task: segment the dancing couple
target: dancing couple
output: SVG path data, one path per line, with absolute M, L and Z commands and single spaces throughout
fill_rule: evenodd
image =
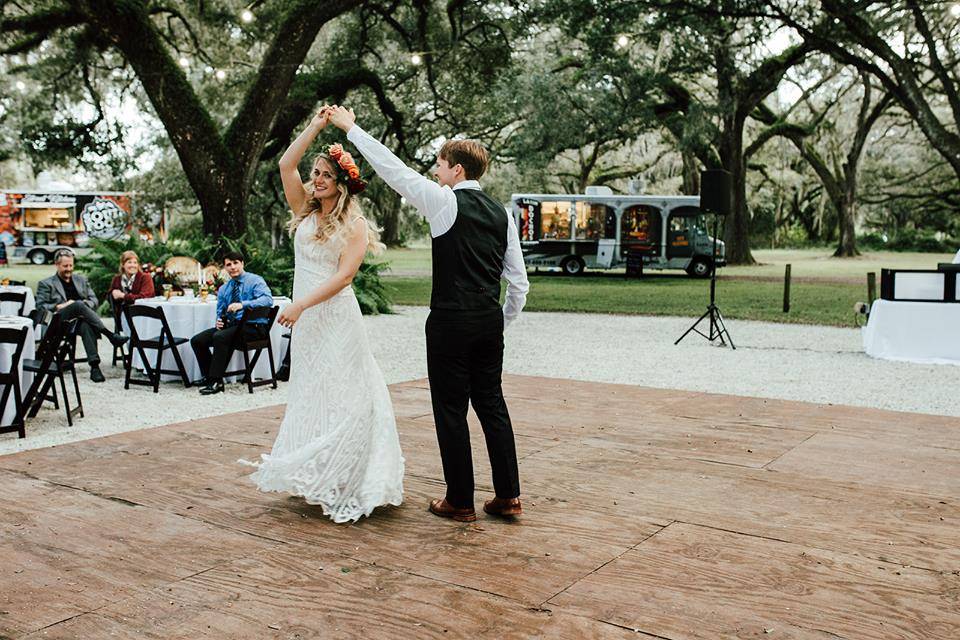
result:
M 414 171 L 355 123 L 355 113 L 341 106 L 324 106 L 284 153 L 279 164 L 285 197 L 293 213 L 288 227 L 294 238 L 295 260 L 293 303 L 282 311 L 277 321 L 291 329 L 292 356 L 286 413 L 270 455 L 263 454 L 251 479 L 261 490 L 291 493 L 319 506 L 335 523 L 352 522 L 384 505 L 399 505 L 402 501 L 404 464 L 388 389 L 371 350 L 351 283 L 367 252 L 382 252 L 378 230 L 364 217 L 357 196 L 366 186 L 351 155 L 336 143 L 314 159 L 309 182 L 303 183 L 297 166 L 317 135 L 328 125 L 338 127 L 383 180 L 427 219 L 432 237 L 433 285 L 426 331 L 428 376 L 446 493 L 428 504 L 433 514 L 463 522 L 476 521 L 472 459 L 467 418 L 468 405 L 472 405 L 482 426 L 492 469 L 495 497 L 484 504 L 485 513 L 511 517 L 522 513 L 517 459 L 512 426 L 501 388 L 504 328 L 521 313 L 529 287 L 515 223 L 502 205 L 482 191 L 478 180 L 486 171 L 490 156 L 482 145 L 473 140 L 449 140 L 440 148 L 434 171 L 435 182 Z M 499 306 L 501 279 L 507 280 L 505 304 Z

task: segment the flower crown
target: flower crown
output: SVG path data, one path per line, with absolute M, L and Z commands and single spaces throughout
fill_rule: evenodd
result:
M 338 174 L 337 181 L 343 182 L 347 185 L 348 191 L 351 195 L 362 192 L 366 186 L 366 182 L 361 179 L 359 169 L 349 152 L 345 152 L 341 144 L 337 143 L 329 146 L 327 152 L 328 156 L 338 165 Z

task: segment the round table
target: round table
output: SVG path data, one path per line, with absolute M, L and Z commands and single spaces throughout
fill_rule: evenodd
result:
M 217 297 L 210 295 L 204 303 L 198 297 L 173 296 L 167 301 L 162 296 L 139 300 L 134 304 L 158 307 L 163 310 L 173 336 L 189 339 L 200 332 L 215 326 Z M 195 382 L 203 377 L 191 346 L 188 342 L 179 346 L 179 352 L 190 381 Z M 275 369 L 279 368 L 282 360 L 283 341 L 282 336 L 286 329 L 275 322 L 270 333 Z M 152 338 L 159 335 L 161 327 L 159 321 L 142 317 L 135 320 L 140 338 Z M 254 368 L 254 379 L 266 379 L 271 375 L 267 354 L 263 352 Z M 235 350 L 226 370 L 234 371 L 243 369 L 243 355 Z M 175 370 L 176 363 L 169 350 L 164 353 L 161 368 Z M 274 297 L 274 305 L 282 309 L 292 302 L 288 297 Z M 138 351 L 133 349 L 133 366 L 141 370 L 145 370 Z M 177 375 L 163 374 L 161 381 L 180 380 Z M 143 349 L 152 365 L 155 354 L 153 350 Z M 123 322 L 124 331 L 129 334 L 126 317 Z M 229 377 L 226 382 L 236 381 L 237 377 Z
M 0 315 L 0 327 L 18 329 L 25 326 L 27 330 L 26 341 L 21 355 L 19 367 L 20 375 L 21 397 L 24 397 L 33 380 L 33 373 L 23 373 L 23 359 L 33 359 L 35 354 L 34 334 L 32 321 L 28 318 L 18 316 Z M 6 426 L 12 423 L 15 413 L 15 404 L 12 389 L 5 407 L 0 408 L 0 426 Z M 14 345 L 0 343 L 0 370 L 5 371 L 10 367 L 12 357 L 15 349 Z
M 4 286 L 0 285 L 0 292 L 22 293 L 26 293 L 27 295 L 22 315 L 27 317 L 36 307 L 34 293 L 30 287 L 18 285 L 12 285 Z M 0 305 L 0 315 L 17 315 L 19 310 L 15 302 L 2 302 Z

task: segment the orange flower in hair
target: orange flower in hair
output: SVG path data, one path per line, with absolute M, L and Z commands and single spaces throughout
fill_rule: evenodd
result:
M 338 181 L 346 183 L 350 194 L 355 194 L 365 190 L 366 184 L 360 177 L 360 171 L 351 154 L 344 151 L 342 145 L 338 144 L 334 144 L 328 147 L 327 155 L 338 165 Z

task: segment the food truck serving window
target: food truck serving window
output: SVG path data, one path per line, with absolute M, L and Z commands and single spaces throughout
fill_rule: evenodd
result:
M 608 225 L 608 220 L 612 215 L 615 220 L 614 210 L 606 205 L 581 201 L 576 203 L 576 240 L 596 240 L 606 237 L 615 237 L 615 235 L 605 230 Z
M 659 232 L 660 210 L 654 207 L 646 205 L 637 205 L 627 209 L 622 215 L 621 224 L 621 239 L 625 242 L 655 243 L 659 242 Z
M 567 240 L 571 239 L 570 213 L 573 203 L 566 201 L 543 201 L 541 205 L 541 240 Z

